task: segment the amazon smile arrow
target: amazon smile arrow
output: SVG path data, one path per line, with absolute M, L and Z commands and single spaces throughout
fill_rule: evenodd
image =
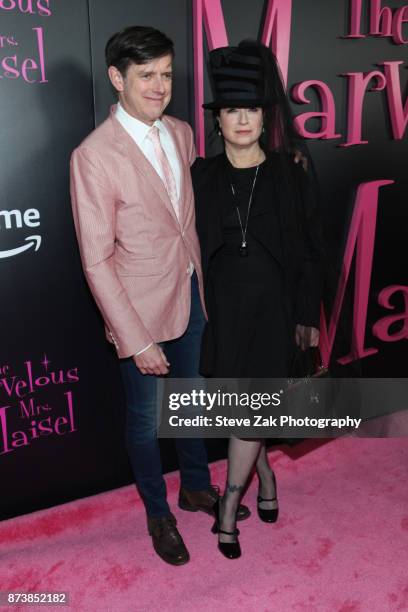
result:
M 0 251 L 0 258 L 6 258 L 14 256 L 19 254 L 29 249 L 33 246 L 35 251 L 39 250 L 41 243 L 41 236 L 36 235 L 34 236 L 30 236 L 25 239 L 26 244 L 16 248 L 4 251 Z

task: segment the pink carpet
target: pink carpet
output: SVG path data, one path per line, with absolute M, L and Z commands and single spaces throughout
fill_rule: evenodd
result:
M 228 611 L 281 612 L 290 611 L 381 612 L 408 609 L 408 446 L 405 439 L 371 439 L 348 437 L 327 443 L 308 441 L 293 448 L 289 457 L 280 450 L 272 452 L 271 458 L 278 480 L 281 515 L 277 525 L 260 523 L 255 512 L 241 527 L 242 558 L 234 561 L 225 560 L 216 549 L 216 537 L 210 533 L 211 518 L 200 513 L 186 513 L 176 508 L 177 474 L 170 474 L 167 479 L 170 500 L 191 555 L 191 563 L 180 567 L 167 566 L 152 551 L 141 504 L 132 486 L 0 523 L 1 560 L 0 590 L 49 591 L 69 591 L 71 609 L 77 611 L 137 612 L 142 611 Z M 213 483 L 223 484 L 225 461 L 212 465 Z M 254 511 L 256 491 L 253 484 L 246 496 L 246 501 Z M 34 606 L 22 610 L 51 609 Z

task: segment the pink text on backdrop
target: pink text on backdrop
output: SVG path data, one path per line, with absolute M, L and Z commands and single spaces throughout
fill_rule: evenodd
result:
M 377 180 L 359 185 L 345 250 L 339 282 L 329 324 L 327 325 L 325 314 L 322 306 L 320 326 L 321 333 L 320 346 L 323 364 L 329 364 L 344 299 L 346 286 L 350 273 L 354 252 L 356 252 L 354 291 L 354 301 L 351 346 L 350 353 L 337 361 L 343 365 L 368 356 L 377 353 L 379 349 L 364 347 L 368 304 L 373 262 L 376 223 L 379 193 L 380 188 L 395 183 L 391 180 Z M 373 334 L 380 340 L 384 342 L 395 342 L 404 339 L 408 339 L 408 286 L 394 285 L 381 290 L 378 300 L 380 306 L 390 310 L 395 309 L 390 300 L 396 293 L 401 293 L 404 299 L 405 308 L 404 312 L 384 317 L 373 326 Z M 397 322 L 403 322 L 402 329 L 392 334 L 389 330 L 391 325 Z
M 0 407 L 0 455 L 10 453 L 21 447 L 30 446 L 34 440 L 47 436 L 52 435 L 62 436 L 68 433 L 72 433 L 77 431 L 74 412 L 73 393 L 70 391 L 64 394 L 66 404 L 65 409 L 67 414 L 54 417 L 50 415 L 46 417 L 33 419 L 29 422 L 30 426 L 23 429 L 11 430 L 9 426 L 8 415 L 8 411 L 13 409 L 8 405 Z M 46 405 L 41 408 L 46 411 Z M 41 416 L 38 412 L 37 417 Z
M 21 447 L 30 446 L 34 440 L 41 439 L 53 435 L 60 436 L 78 431 L 75 415 L 73 391 L 69 389 L 63 392 L 62 397 L 57 394 L 57 388 L 63 389 L 79 382 L 78 368 L 62 369 L 49 369 L 50 362 L 45 355 L 43 361 L 39 365 L 30 360 L 24 362 L 23 373 L 15 374 L 9 364 L 0 364 L 0 455 L 10 453 Z M 56 404 L 51 405 L 50 396 Z M 53 387 L 52 396 L 48 391 Z
M 0 10 L 7 12 L 15 11 L 19 12 L 23 14 L 37 15 L 44 17 L 48 17 L 52 15 L 50 4 L 50 0 L 0 0 Z
M 377 70 L 366 73 L 354 72 L 345 73 L 341 76 L 348 78 L 347 131 L 346 141 L 339 146 L 348 147 L 358 145 L 368 144 L 368 140 L 362 138 L 362 131 L 364 101 L 367 91 L 373 92 L 386 91 L 388 109 L 392 131 L 393 139 L 398 140 L 403 138 L 407 127 L 408 119 L 408 97 L 403 104 L 400 77 L 401 72 L 399 68 L 403 61 L 380 62 L 384 68 L 384 72 Z M 300 104 L 310 104 L 311 100 L 306 95 L 307 89 L 312 89 L 319 98 L 321 110 L 301 114 L 296 117 L 295 121 L 300 133 L 305 137 L 311 139 L 328 139 L 341 138 L 342 134 L 336 132 L 336 107 L 333 94 L 328 85 L 318 80 L 308 80 L 295 85 L 292 91 L 293 100 Z M 311 119 L 318 119 L 321 123 L 320 130 L 311 132 L 307 128 L 305 123 Z
M 382 0 L 367 0 L 369 9 L 369 29 L 367 34 L 362 34 L 362 22 L 363 0 L 351 0 L 350 5 L 350 23 L 349 34 L 343 38 L 364 38 L 367 36 L 392 37 L 394 43 L 399 45 L 408 43 L 403 36 L 403 28 L 404 24 L 408 23 L 408 5 L 406 5 L 396 8 L 394 13 L 393 9 L 387 6 L 382 6 Z
M 22 58 L 20 54 L 16 51 L 13 55 L 9 55 L 0 59 L 0 79 L 16 79 L 21 78 L 26 82 L 30 84 L 39 83 L 47 83 L 45 61 L 44 38 L 43 28 L 37 27 L 32 29 L 35 36 L 36 54 L 36 58 Z M 13 46 L 18 46 L 14 41 Z
M 0 35 L 0 49 L 2 49 L 6 47 L 9 47 L 18 46 L 18 43 L 14 37 L 15 36 L 8 36 Z
M 368 140 L 362 138 L 362 129 L 364 102 L 367 91 L 379 91 L 386 90 L 388 108 L 393 138 L 397 140 L 404 138 L 408 120 L 408 96 L 404 105 L 402 97 L 400 61 L 378 62 L 384 69 L 384 73 L 378 70 L 366 72 L 347 72 L 340 76 L 347 77 L 348 93 L 346 140 L 341 146 L 346 147 L 367 144 Z M 193 0 L 194 16 L 194 52 L 196 144 L 199 155 L 205 155 L 205 136 L 203 103 L 204 99 L 203 75 L 204 71 L 203 38 L 203 26 L 206 34 L 209 49 L 226 46 L 228 42 L 221 0 Z M 293 100 L 299 104 L 310 104 L 311 100 L 306 93 L 308 89 L 313 89 L 318 99 L 319 110 L 299 114 L 296 118 L 296 124 L 302 136 L 311 139 L 333 139 L 342 138 L 343 134 L 336 130 L 336 103 L 329 85 L 319 80 L 307 80 L 294 86 L 292 93 Z M 277 57 L 285 83 L 287 82 L 291 33 L 292 0 L 269 0 L 263 29 L 262 42 L 271 46 Z M 380 8 L 377 1 L 371 3 L 373 32 L 380 27 L 374 18 Z M 308 131 L 306 124 L 311 119 L 319 119 L 320 130 Z M 406 14 L 397 10 L 398 24 Z M 352 10 L 356 15 L 357 5 L 352 4 Z

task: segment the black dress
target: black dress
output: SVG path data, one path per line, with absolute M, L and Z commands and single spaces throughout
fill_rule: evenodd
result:
M 248 206 L 256 168 L 237 169 L 228 164 L 228 170 L 235 194 L 231 199 L 225 199 L 222 205 L 221 220 L 224 244 L 215 254 L 208 269 L 208 308 L 213 326 L 213 362 L 211 375 L 218 377 L 252 377 L 263 378 L 287 376 L 290 358 L 290 349 L 288 339 L 289 332 L 284 305 L 283 278 L 282 266 L 251 233 L 251 220 L 258 214 L 261 203 L 267 201 L 270 189 L 265 162 L 259 168 L 249 215 L 246 237 L 247 247 L 247 256 L 241 256 L 242 232 L 236 207 L 239 207 L 242 225 L 245 229 Z M 278 226 L 278 213 L 275 202 L 271 202 L 271 219 L 267 221 Z M 281 248 L 279 232 L 276 231 L 277 250 Z
M 323 280 L 322 228 L 314 183 L 310 172 L 306 173 L 300 164 L 294 164 L 291 157 L 269 152 L 265 161 L 260 167 L 249 217 L 247 234 L 248 256 L 244 258 L 239 253 L 242 235 L 235 207 L 238 202 L 244 226 L 250 189 L 256 169 L 234 170 L 224 154 L 205 159 L 198 158 L 191 168 L 196 208 L 196 225 L 200 243 L 206 307 L 208 318 L 203 335 L 200 366 L 200 371 L 203 376 L 256 378 L 285 377 L 289 374 L 295 348 L 294 336 L 296 324 L 319 327 Z M 231 181 L 237 192 L 237 202 L 232 194 Z
M 204 375 L 215 377 L 271 378 L 288 376 L 294 348 L 295 325 L 288 317 L 286 305 L 285 279 L 281 239 L 279 206 L 274 194 L 274 175 L 267 160 L 259 165 L 248 221 L 246 237 L 247 247 L 247 256 L 241 256 L 242 231 L 236 207 L 239 207 L 242 225 L 245 229 L 250 194 L 257 168 L 236 169 L 225 158 L 225 178 L 230 191 L 219 203 L 218 212 L 222 235 L 222 243 L 211 257 L 205 274 L 206 304 L 209 319 L 203 336 L 201 370 Z M 268 238 L 272 248 L 268 250 L 253 230 L 259 224 L 268 225 Z M 200 226 L 201 214 L 197 218 L 199 236 L 203 236 Z

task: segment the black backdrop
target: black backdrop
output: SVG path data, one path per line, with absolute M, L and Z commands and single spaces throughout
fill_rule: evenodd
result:
M 110 0 L 18 0 L 0 4 L 0 267 L 1 273 L 0 428 L 0 461 L 1 489 L 0 520 L 5 518 L 125 484 L 131 479 L 122 441 L 124 405 L 115 355 L 105 340 L 102 322 L 83 278 L 72 224 L 68 186 L 68 164 L 71 151 L 106 116 L 114 98 L 105 74 L 103 48 L 110 34 L 130 24 L 155 25 L 174 39 L 176 46 L 176 74 L 173 98 L 169 112 L 194 124 L 194 105 L 192 0 L 116 0 L 113 8 Z M 338 146 L 345 139 L 309 141 L 320 179 L 334 257 L 340 261 L 358 184 L 369 180 L 394 179 L 396 184 L 381 191 L 365 344 L 379 349 L 378 353 L 360 361 L 365 376 L 407 376 L 406 340 L 384 343 L 373 337 L 371 330 L 373 323 L 390 312 L 377 305 L 378 292 L 387 285 L 407 285 L 406 249 L 408 213 L 406 208 L 408 148 L 406 138 L 393 141 L 384 94 L 370 93 L 365 97 L 363 131 L 370 144 L 345 149 Z M 406 45 L 395 45 L 387 38 L 346 39 L 350 5 L 346 0 L 305 2 L 293 0 L 288 86 L 312 78 L 328 83 L 336 100 L 337 132 L 345 133 L 347 106 L 347 82 L 340 74 L 373 70 L 377 61 L 407 59 Z M 264 0 L 223 0 L 222 5 L 230 43 L 259 35 L 266 6 Z M 168 441 L 163 445 L 165 469 L 173 469 L 176 464 Z M 209 450 L 212 459 L 221 455 L 225 447 L 214 441 Z M 404 101 L 408 92 L 405 64 L 400 70 Z M 217 151 L 217 143 L 208 137 L 207 154 Z M 404 312 L 403 300 L 396 295 L 395 311 Z M 293 104 L 295 114 L 312 109 Z M 394 1 L 387 3 L 395 9 L 405 3 Z M 310 106 L 318 110 L 317 98 Z M 367 23 L 365 2 L 363 25 Z

